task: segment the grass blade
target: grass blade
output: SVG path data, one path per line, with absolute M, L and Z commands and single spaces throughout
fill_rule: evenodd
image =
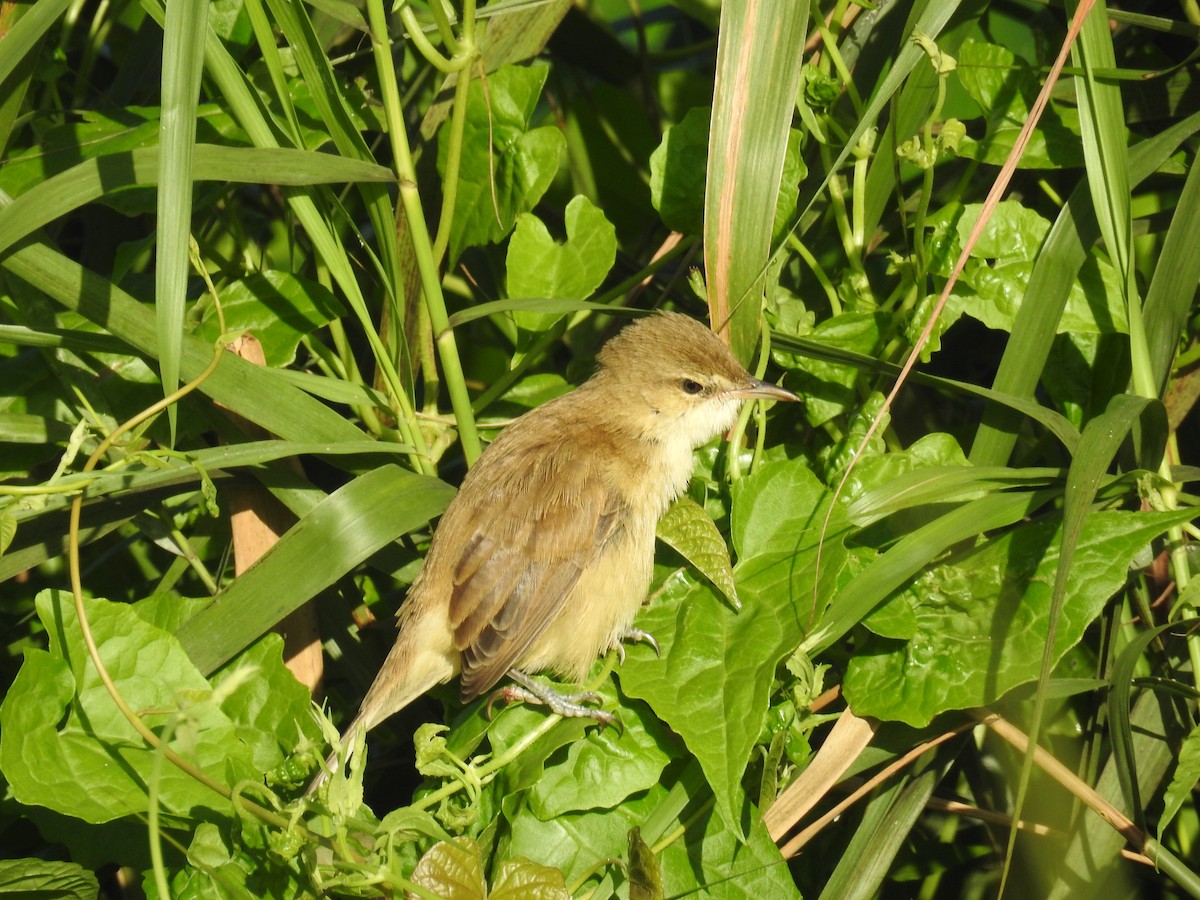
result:
M 762 213 L 775 208 L 800 76 L 803 46 L 809 19 L 809 0 L 751 0 L 745 3 L 726 3 L 722 8 L 705 202 L 705 263 L 711 319 L 741 360 L 749 360 L 756 344 L 764 286 L 762 278 L 771 250 L 772 217 Z
M 147 147 L 86 160 L 33 186 L 0 210 L 0 253 L 39 228 L 124 186 L 159 184 L 162 152 L 160 147 Z M 358 181 L 392 182 L 395 174 L 376 164 L 317 152 L 283 148 L 228 147 L 208 144 L 195 144 L 193 150 L 191 178 L 193 182 L 216 181 L 297 186 Z
M 177 636 L 201 672 L 209 674 L 290 612 L 383 547 L 442 512 L 454 491 L 442 482 L 389 465 L 375 469 L 337 490 L 287 532 L 271 550 L 176 632 Z
M 155 275 L 158 358 L 164 395 L 172 394 L 179 386 L 181 347 L 186 298 L 192 204 L 192 160 L 209 3 L 205 0 L 175 0 L 167 7 L 164 31 L 159 170 L 158 174 L 157 247 Z M 175 435 L 176 406 L 168 408 L 172 444 Z
M 2 84 L 27 55 L 33 50 L 44 35 L 58 20 L 71 4 L 70 0 L 43 0 L 30 5 L 27 10 L 10 30 L 3 37 L 3 52 L 0 52 L 0 84 Z

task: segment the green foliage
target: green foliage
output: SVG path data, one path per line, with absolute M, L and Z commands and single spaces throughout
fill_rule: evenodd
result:
M 695 569 L 706 577 L 735 607 L 740 609 L 729 553 L 724 537 L 701 505 L 685 496 L 677 499 L 659 520 L 656 535 L 660 540 L 680 553 Z
M 508 294 L 514 298 L 558 298 L 566 300 L 584 300 L 597 290 L 613 265 L 617 247 L 615 231 L 602 212 L 583 195 L 572 198 L 565 211 L 566 241 L 561 244 L 555 242 L 544 224 L 534 214 L 522 213 L 518 218 L 509 245 L 506 260 Z M 548 324 L 544 315 L 519 311 L 514 314 L 518 324 L 531 331 L 541 331 Z
M 523 858 L 510 859 L 502 863 L 489 890 L 484 877 L 484 862 L 478 846 L 473 841 L 460 843 L 443 842 L 436 845 L 422 858 L 413 875 L 414 884 L 428 891 L 434 896 L 448 900 L 470 900 L 481 897 L 540 900 L 566 900 L 570 895 L 563 883 L 562 873 L 555 869 L 534 864 Z
M 970 260 L 942 317 L 941 328 L 947 330 L 962 313 L 974 317 L 990 328 L 1011 331 L 1022 299 L 1027 293 L 1030 275 L 1051 224 L 1036 212 L 1010 200 L 1000 203 L 969 254 Z M 1119 284 L 1111 264 L 1097 254 L 1072 286 L 1057 330 L 1077 335 L 1127 333 L 1128 326 Z M 967 237 L 979 219 L 980 204 L 948 207 L 929 219 L 932 230 L 931 271 L 948 277 Z M 923 311 L 932 310 L 932 296 Z M 922 320 L 917 316 L 914 325 Z
M 462 136 L 462 168 L 449 244 L 451 261 L 456 260 L 465 247 L 497 242 L 511 231 L 518 215 L 532 209 L 548 188 L 556 172 L 565 143 L 562 133 L 554 126 L 531 126 L 548 69 L 542 66 L 517 67 L 509 66 L 492 73 L 485 83 L 472 80 L 468 95 L 466 128 Z M 444 175 L 452 140 L 450 123 L 445 124 L 438 145 L 439 172 Z
M 145 785 L 159 777 L 157 792 L 164 810 L 180 816 L 195 816 L 221 799 L 188 774 L 169 767 L 154 776 L 156 751 L 148 747 L 112 703 L 88 657 L 69 596 L 46 591 L 38 597 L 38 615 L 51 643 L 48 651 L 29 649 L 23 666 L 0 708 L 0 761 L 15 798 L 98 824 L 148 810 Z M 141 618 L 136 607 L 95 599 L 88 601 L 88 614 L 101 655 L 119 689 L 134 708 L 145 711 L 148 724 L 174 732 L 180 749 L 219 782 L 246 772 L 265 772 L 278 765 L 305 740 L 316 740 L 307 695 L 281 664 L 279 638 L 270 636 L 242 657 L 238 666 L 210 684 L 201 676 L 171 633 Z M 75 790 L 62 790 L 64 782 L 77 786 Z
M 1041 86 L 1041 76 L 1024 60 L 1018 60 L 1010 49 L 1000 44 L 966 40 L 958 50 L 958 78 L 963 88 L 982 114 L 983 135 L 967 136 L 956 149 L 960 155 L 1000 166 L 1008 156 Z M 1023 167 L 1055 169 L 1081 166 L 1082 158 L 1078 113 L 1069 106 L 1060 104 L 1036 131 L 1021 160 Z
M 700 234 L 703 228 L 705 174 L 708 155 L 708 137 L 710 125 L 710 113 L 707 109 L 695 108 L 688 111 L 679 123 L 665 130 L 662 141 L 649 160 L 650 167 L 652 200 L 664 224 L 674 230 L 693 235 Z
M 1192 555 L 1197 332 L 1196 28 L 1173 7 L 1093 11 L 996 208 L 984 201 L 1033 111 L 1068 24 L 1061 6 L 647 2 L 633 18 L 621 4 L 245 2 L 71 4 L 46 0 L 0 8 L 0 622 L 7 652 L 0 664 L 0 893 L 97 897 L 102 866 L 141 873 L 146 896 L 794 897 L 825 884 L 827 894 L 991 896 L 1006 835 L 926 805 L 947 796 L 1065 833 L 1042 868 L 1044 836 L 1018 842 L 1008 892 L 1053 897 L 1135 881 L 1143 896 L 1196 892 L 1199 654 Z M 662 519 L 654 588 L 635 625 L 655 637 L 598 661 L 586 685 L 621 722 L 611 728 L 485 697 L 463 708 L 451 684 L 355 743 L 316 795 L 303 794 L 392 644 L 392 619 L 458 479 L 499 426 L 581 382 L 623 307 L 667 306 L 704 318 L 705 308 L 752 370 L 803 395 L 803 406 L 747 410 L 732 437 L 698 451 L 692 485 Z M 952 737 L 982 710 L 1001 710 L 1065 764 L 1075 796 L 1126 811 L 1126 829 L 1048 807 L 1039 763 L 983 738 Z M 779 795 L 830 766 L 865 779 L 913 754 L 785 862 L 778 848 L 816 817 L 778 824 Z M 310 603 L 325 647 L 324 713 L 283 664 L 281 638 Z M 73 542 L 97 656 L 150 742 L 119 708 L 89 652 L 67 583 Z M 852 761 L 826 728 L 844 706 L 877 722 L 873 744 Z M 247 569 L 232 512 L 257 509 L 281 536 Z M 883 399 L 946 294 L 910 381 L 886 408 Z M 221 349 L 240 333 L 262 343 L 265 367 Z M 1137 874 L 1117 853 L 1128 839 L 1159 866 Z M 184 381 L 199 383 L 107 440 Z
M 305 337 L 341 315 L 336 299 L 328 289 L 318 283 L 306 281 L 286 272 L 265 271 L 228 283 L 222 290 L 221 308 L 226 334 L 250 333 L 261 343 L 266 365 L 284 369 L 295 361 L 298 346 Z M 210 305 L 205 307 L 195 332 L 201 338 L 216 341 L 222 334 L 216 306 Z
M 95 875 L 76 864 L 35 859 L 0 860 L 0 894 L 10 894 L 29 897 L 51 896 L 65 900 L 94 900 L 98 896 L 99 886 Z
M 904 634 L 893 626 L 884 631 L 879 617 L 868 623 L 879 637 L 864 644 L 863 652 L 848 665 L 843 689 L 857 712 L 922 727 L 945 710 L 965 709 L 990 703 L 1036 678 L 1051 616 L 1050 590 L 1059 561 L 1060 525 L 1055 522 L 1026 523 L 920 574 L 906 590 L 889 598 L 882 611 L 893 605 L 906 606 Z M 1052 659 L 1056 662 L 1075 646 L 1111 596 L 1124 584 L 1131 561 L 1148 544 L 1190 513 L 1186 510 L 1170 513 L 1097 512 L 1089 516 L 1079 542 L 1058 623 Z

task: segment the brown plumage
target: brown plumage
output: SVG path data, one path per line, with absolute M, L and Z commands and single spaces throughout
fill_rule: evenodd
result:
M 708 328 L 680 314 L 658 313 L 629 325 L 600 350 L 597 372 L 581 387 L 518 418 L 482 454 L 441 519 L 423 567 L 399 613 L 399 636 L 345 735 L 372 728 L 436 684 L 460 675 L 462 700 L 468 701 L 491 689 L 508 671 L 548 672 L 580 682 L 597 657 L 617 645 L 628 631 L 651 583 L 656 521 L 691 478 L 693 449 L 732 426 L 741 402 L 749 398 L 797 399 L 785 390 L 753 379 Z M 567 714 L 589 714 L 568 705 Z

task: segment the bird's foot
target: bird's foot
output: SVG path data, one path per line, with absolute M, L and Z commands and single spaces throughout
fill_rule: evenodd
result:
M 552 712 L 564 717 L 576 717 L 591 718 L 603 724 L 620 726 L 620 721 L 614 714 L 583 704 L 598 704 L 603 701 L 601 695 L 590 691 L 568 694 L 561 693 L 513 668 L 507 675 L 519 684 L 504 687 L 492 693 L 487 703 L 487 713 L 490 718 L 492 705 L 498 698 L 508 702 L 523 702 L 546 706 Z
M 643 630 L 634 628 L 626 631 L 620 636 L 614 646 L 618 655 L 619 663 L 623 665 L 625 661 L 625 643 L 644 643 L 649 645 L 654 651 L 657 657 L 661 658 L 661 650 L 656 640 L 650 633 Z

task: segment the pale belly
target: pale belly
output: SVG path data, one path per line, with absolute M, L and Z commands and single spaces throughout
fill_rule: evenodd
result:
M 526 672 L 550 671 L 576 683 L 582 681 L 596 658 L 613 647 L 628 630 L 645 599 L 652 579 L 654 546 L 654 528 L 653 523 L 639 527 L 623 541 L 609 548 L 582 576 L 560 614 L 520 661 L 517 667 Z

